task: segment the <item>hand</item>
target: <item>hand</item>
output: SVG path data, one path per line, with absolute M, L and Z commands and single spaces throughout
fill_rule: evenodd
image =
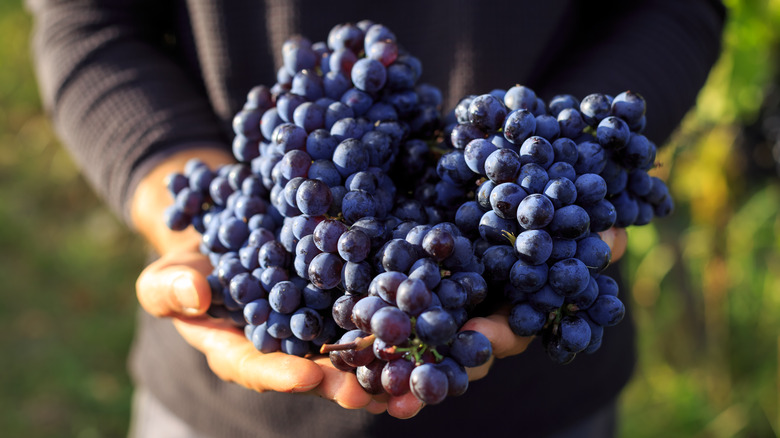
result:
M 221 378 L 260 392 L 269 391 L 307 393 L 331 400 L 348 409 L 365 409 L 370 412 L 379 413 L 388 410 L 395 416 L 411 416 L 419 409 L 419 405 L 405 403 L 404 399 L 374 398 L 360 387 L 354 374 L 340 371 L 331 365 L 328 357 L 320 356 L 311 360 L 280 353 L 263 354 L 257 351 L 240 330 L 228 323 L 212 319 L 204 315 L 211 301 L 211 292 L 206 276 L 213 270 L 208 259 L 197 251 L 200 235 L 191 228 L 181 232 L 173 232 L 165 227 L 161 218 L 163 210 L 172 202 L 163 182 L 166 176 L 182 169 L 190 158 L 197 157 L 213 168 L 232 161 L 232 157 L 220 149 L 203 148 L 190 150 L 171 156 L 158 166 L 143 179 L 136 190 L 131 209 L 134 224 L 161 256 L 141 273 L 136 284 L 137 297 L 143 308 L 156 317 L 172 317 L 176 328 L 186 341 L 205 355 L 212 371 Z
M 484 364 L 478 367 L 467 369 L 471 381 L 480 379 L 486 376 L 494 360 L 519 354 L 525 351 L 534 337 L 522 337 L 514 334 L 508 324 L 509 306 L 504 306 L 495 313 L 485 317 L 479 317 L 473 318 L 466 322 L 460 330 L 474 330 L 483 334 L 490 340 L 494 355 Z M 627 241 L 627 235 L 624 228 L 611 228 L 600 233 L 601 238 L 609 245 L 612 251 L 612 262 L 616 261 L 622 257 L 625 252 Z
M 203 315 L 210 301 L 210 290 L 205 276 L 212 271 L 207 258 L 200 254 L 187 250 L 168 253 L 148 266 L 139 277 L 137 284 L 137 292 L 139 300 L 146 311 L 157 317 L 171 316 L 178 331 L 187 342 L 205 355 L 211 370 L 223 380 L 234 382 L 259 392 L 269 391 L 286 392 L 307 392 L 332 401 L 347 409 L 364 409 L 373 413 L 387 412 L 399 418 L 407 418 L 418 412 L 422 405 L 413 397 L 372 397 L 360 387 L 354 374 L 337 370 L 326 355 L 307 359 L 278 352 L 266 354 L 261 353 L 247 340 L 242 332 L 230 323 L 209 318 Z

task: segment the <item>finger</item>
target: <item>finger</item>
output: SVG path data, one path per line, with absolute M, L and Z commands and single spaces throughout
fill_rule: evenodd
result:
M 320 356 L 314 359 L 314 363 L 318 365 L 322 371 L 323 375 L 321 383 L 315 388 L 313 392 L 324 398 L 335 402 L 346 409 L 360 409 L 368 406 L 373 403 L 377 404 L 382 402 L 375 401 L 360 385 L 354 373 L 342 371 L 335 368 L 327 356 Z M 375 404 L 373 409 L 377 409 Z
M 619 228 L 613 227 L 609 229 L 598 233 L 603 241 L 609 245 L 612 255 L 611 261 L 614 262 L 620 259 L 624 255 L 627 244 L 627 233 L 625 228 Z
M 226 322 L 204 318 L 191 319 L 173 318 L 174 325 L 187 342 L 204 354 L 213 372 L 224 380 L 234 382 L 259 392 L 267 391 L 288 392 L 307 392 L 318 386 L 323 379 L 323 373 L 318 365 L 307 359 L 279 352 L 265 354 L 258 351 L 245 337 L 241 331 Z
M 425 405 L 410 392 L 409 392 L 401 396 L 391 397 L 387 404 L 387 412 L 393 417 L 401 419 L 406 419 L 416 416 Z
M 387 404 L 383 402 L 373 400 L 363 409 L 370 413 L 375 414 L 381 414 L 387 410 Z
M 191 252 L 180 252 L 169 254 L 154 262 L 143 270 L 136 283 L 136 290 L 138 299 L 143 308 L 149 313 L 158 317 L 177 315 L 194 316 L 203 314 L 209 307 L 211 300 L 211 290 L 205 276 L 212 270 L 209 259 L 200 254 Z
M 508 324 L 508 317 L 503 313 L 497 313 L 484 317 L 478 317 L 468 320 L 464 325 L 461 330 L 474 330 L 483 334 L 490 340 L 494 355 L 498 358 L 501 358 L 522 353 L 527 347 L 534 337 L 523 337 L 515 335 L 510 328 Z

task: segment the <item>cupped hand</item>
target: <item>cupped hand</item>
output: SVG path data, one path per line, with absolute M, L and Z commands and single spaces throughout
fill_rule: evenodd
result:
M 326 356 L 304 358 L 279 352 L 261 353 L 246 338 L 242 331 L 229 322 L 211 318 L 205 315 L 211 299 L 210 288 L 206 279 L 212 268 L 206 257 L 193 251 L 177 250 L 164 255 L 145 269 L 138 278 L 136 290 L 139 301 L 147 312 L 159 317 L 172 317 L 176 329 L 189 344 L 204 354 L 211 370 L 220 378 L 259 392 L 269 391 L 307 393 L 331 400 L 347 409 L 364 409 L 373 413 L 388 411 L 398 416 L 410 415 L 409 410 L 415 411 L 420 408 L 398 400 L 374 398 L 360 386 L 354 374 L 337 370 Z
M 189 159 L 197 158 L 214 169 L 221 165 L 233 162 L 233 157 L 218 145 L 204 144 L 195 146 L 166 158 L 142 178 L 134 193 L 131 206 L 131 215 L 136 228 L 161 257 L 145 268 L 136 282 L 136 291 L 139 302 L 148 313 L 158 317 L 171 317 L 177 330 L 188 343 L 204 354 L 213 372 L 224 380 L 236 383 L 259 392 L 270 391 L 303 393 L 322 397 L 349 409 L 363 409 L 375 413 L 390 411 L 391 415 L 410 416 L 420 408 L 399 399 L 373 397 L 360 387 L 354 374 L 341 371 L 331 365 L 328 357 L 318 356 L 310 359 L 279 353 L 264 354 L 258 351 L 239 329 L 229 323 L 205 316 L 211 301 L 211 291 L 206 276 L 213 270 L 208 259 L 197 251 L 200 235 L 192 228 L 179 232 L 169 231 L 162 221 L 163 211 L 173 202 L 165 186 L 165 177 L 174 172 L 181 172 Z

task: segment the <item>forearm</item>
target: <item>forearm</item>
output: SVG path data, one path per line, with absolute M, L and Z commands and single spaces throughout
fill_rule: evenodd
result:
M 37 73 L 43 100 L 63 143 L 95 189 L 119 216 L 129 221 L 128 204 L 136 183 L 148 167 L 148 162 L 158 160 L 183 144 L 203 142 L 226 145 L 213 112 L 195 77 L 188 74 L 175 60 L 172 50 L 162 42 L 171 13 L 160 3 L 144 1 L 79 2 L 28 0 L 28 7 L 35 17 L 34 50 Z

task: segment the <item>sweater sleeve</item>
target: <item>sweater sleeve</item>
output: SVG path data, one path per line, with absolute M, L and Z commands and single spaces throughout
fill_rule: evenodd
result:
M 612 14 L 600 9 L 597 13 L 587 10 L 583 11 L 586 15 L 575 30 L 574 43 L 563 52 L 570 54 L 564 59 L 558 59 L 540 89 L 541 94 L 548 100 L 554 94 L 570 93 L 580 98 L 595 92 L 616 94 L 630 89 L 643 95 L 647 102 L 647 137 L 660 144 L 665 142 L 690 108 L 694 105 L 696 98 L 720 52 L 721 33 L 724 25 L 725 9 L 720 2 L 713 0 L 649 0 L 636 7 L 631 3 L 615 2 Z
M 93 1 L 29 0 L 27 6 L 34 18 L 33 48 L 36 71 L 44 104 L 62 141 L 96 191 L 120 217 L 129 223 L 128 202 L 135 184 L 154 161 L 189 144 L 228 147 L 200 83 L 186 74 L 176 61 L 171 43 L 166 45 L 165 20 L 172 11 L 153 0 L 115 0 Z

